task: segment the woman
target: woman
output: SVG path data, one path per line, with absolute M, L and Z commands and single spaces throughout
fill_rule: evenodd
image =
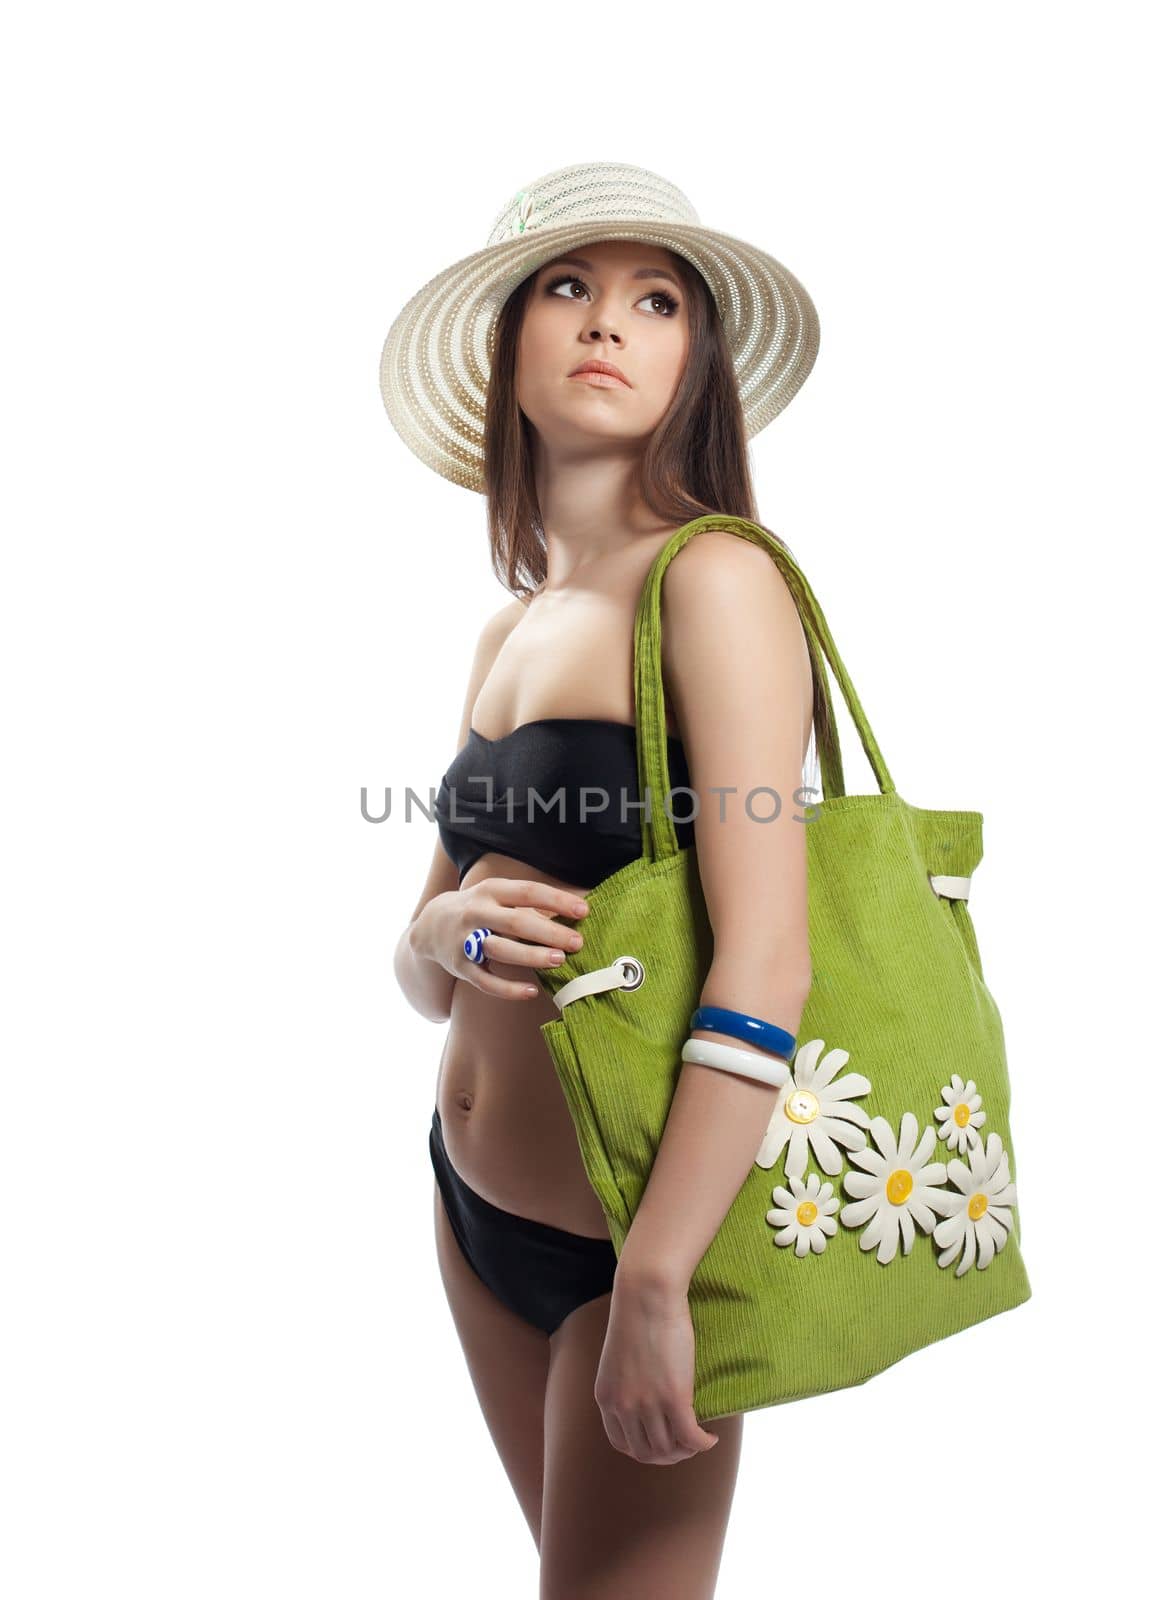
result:
M 755 1079 L 684 1062 L 648 1189 L 617 1261 L 539 1025 L 558 1013 L 533 976 L 591 939 L 589 908 L 579 896 L 640 853 L 631 644 L 637 603 L 650 566 L 678 525 L 708 511 L 756 518 L 747 459 L 747 384 L 737 385 L 729 330 L 760 342 L 758 427 L 787 402 L 813 364 L 818 325 L 804 292 L 777 263 L 740 244 L 739 267 L 771 273 L 790 295 L 788 327 L 746 329 L 746 309 L 713 297 L 725 284 L 697 241 L 738 243 L 683 221 L 632 224 L 632 184 L 657 185 L 679 212 L 695 217 L 678 191 L 633 167 L 563 169 L 523 191 L 486 252 L 508 292 L 496 317 L 484 406 L 483 467 L 460 430 L 445 429 L 404 382 L 411 319 L 441 301 L 439 278 L 400 316 L 384 354 L 384 394 L 392 420 L 416 453 L 450 478 L 485 490 L 498 572 L 516 597 L 487 621 L 475 650 L 452 763 L 436 797 L 440 836 L 421 896 L 396 950 L 397 981 L 417 1012 L 450 1024 L 439 1070 L 432 1138 L 436 1240 L 443 1283 L 483 1413 L 541 1555 L 542 1595 L 713 1595 L 740 1454 L 742 1416 L 696 1423 L 688 1281 L 750 1169 L 778 1092 Z M 805 830 L 796 816 L 817 699 L 805 636 L 786 582 L 766 551 L 718 528 L 689 541 L 666 568 L 662 591 L 664 685 L 675 784 L 694 791 L 695 821 L 676 823 L 679 841 L 695 845 L 714 942 L 714 961 L 698 1003 L 740 1008 L 797 1034 L 811 978 L 807 944 Z M 587 177 L 615 193 L 612 225 L 595 214 L 558 225 Z M 763 827 L 743 802 L 760 785 L 783 798 L 777 821 Z M 546 797 L 564 785 L 566 821 L 526 801 L 527 790 Z M 583 814 L 577 803 L 583 787 L 606 790 L 606 809 Z M 513 818 L 491 800 L 511 786 L 519 798 Z M 677 239 L 707 270 L 648 236 Z M 484 930 L 480 963 L 465 951 L 473 930 Z M 548 240 L 533 237 L 545 206 Z

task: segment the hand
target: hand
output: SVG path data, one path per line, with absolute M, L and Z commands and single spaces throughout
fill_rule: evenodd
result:
M 518 967 L 553 967 L 563 963 L 567 952 L 579 949 L 584 941 L 577 929 L 550 920 L 557 915 L 578 921 L 589 912 L 589 905 L 577 895 L 536 880 L 507 877 L 489 877 L 469 888 L 450 891 L 432 897 L 414 921 L 409 935 L 412 948 L 443 967 L 449 974 L 501 999 L 528 1000 L 540 992 L 536 985 L 504 976 L 502 971 Z M 474 929 L 486 927 L 494 931 L 482 942 L 486 960 L 479 965 L 464 956 L 464 941 Z
M 686 1289 L 670 1291 L 626 1285 L 617 1273 L 612 1293 L 608 1325 L 593 1392 L 612 1446 L 643 1464 L 670 1465 L 713 1447 L 720 1438 L 699 1426 L 693 1406 L 695 1355 L 694 1333 Z

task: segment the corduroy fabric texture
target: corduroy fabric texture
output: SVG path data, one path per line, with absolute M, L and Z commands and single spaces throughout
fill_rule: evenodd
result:
M 689 1295 L 696 1347 L 694 1406 L 699 1422 L 861 1383 L 915 1350 L 1024 1302 L 1032 1294 L 1021 1252 L 1007 1062 L 1000 1016 L 983 978 L 973 923 L 964 900 L 939 898 L 929 876 L 969 877 L 982 858 L 982 813 L 918 809 L 899 797 L 807 580 L 778 541 L 746 519 L 709 515 L 686 524 L 666 543 L 644 586 L 635 627 L 635 683 L 640 796 L 653 802 L 643 815 L 643 854 L 590 891 L 585 943 L 555 972 L 538 972 L 548 992 L 621 956 L 636 956 L 646 971 L 640 987 L 583 996 L 541 1029 L 574 1121 L 582 1157 L 619 1254 L 643 1193 L 670 1109 L 692 1016 L 712 959 L 712 940 L 694 848 L 680 849 L 664 806 L 668 769 L 660 647 L 660 594 L 663 570 L 688 539 L 713 527 L 740 534 L 769 549 L 796 599 L 820 681 L 826 655 L 881 788 L 877 794 L 846 795 L 833 715 L 831 748 L 819 751 L 824 793 L 807 825 L 808 907 L 812 986 L 797 1037 L 825 1066 L 813 1093 L 833 1097 L 831 1051 L 847 1052 L 840 1081 L 860 1112 L 861 1149 L 840 1148 L 841 1168 L 833 1172 L 819 1165 L 829 1141 L 807 1144 L 799 1178 L 815 1178 L 837 1197 L 820 1249 L 778 1243 L 781 1194 L 800 1207 L 784 1170 L 803 1123 L 786 1121 L 787 1087 L 779 1092 L 779 1125 L 793 1136 L 767 1170 L 756 1161 L 692 1278 Z M 980 1179 L 999 1138 L 1003 1155 L 989 1183 Z M 893 1156 L 875 1119 L 884 1119 L 901 1145 Z M 847 1225 L 851 1205 L 869 1217 Z M 810 1100 L 792 1102 L 809 1118 Z

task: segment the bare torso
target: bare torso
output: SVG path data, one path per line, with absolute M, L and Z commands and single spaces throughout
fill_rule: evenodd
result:
M 608 1237 L 603 1211 L 585 1173 L 570 1113 L 539 1027 L 559 1014 L 544 990 L 528 1001 L 502 1001 L 458 980 L 453 991 L 449 1030 L 441 1059 L 436 1093 L 447 1149 L 459 1174 L 490 1202 L 512 1212 L 592 1237 Z M 495 739 L 526 722 L 549 717 L 596 718 L 634 724 L 632 645 L 636 609 L 644 577 L 672 529 L 656 538 L 642 541 L 588 588 L 539 595 L 507 638 L 482 687 L 472 713 L 471 725 L 488 739 Z M 460 886 L 467 889 L 487 877 L 525 877 L 580 892 L 593 886 L 563 881 L 508 856 L 489 852 L 474 863 Z M 534 969 L 502 965 L 501 974 L 509 979 L 533 978 Z M 668 733 L 680 732 L 666 699 Z M 590 916 L 579 925 L 589 950 Z

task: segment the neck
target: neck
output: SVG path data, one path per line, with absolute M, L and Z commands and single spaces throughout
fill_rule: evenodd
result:
M 639 490 L 639 462 L 628 454 L 602 458 L 597 454 L 575 458 L 545 459 L 538 470 L 537 493 L 547 545 L 547 578 L 542 590 L 549 593 L 575 584 L 592 570 L 630 552 L 635 543 L 671 532 L 671 526 L 652 513 Z

